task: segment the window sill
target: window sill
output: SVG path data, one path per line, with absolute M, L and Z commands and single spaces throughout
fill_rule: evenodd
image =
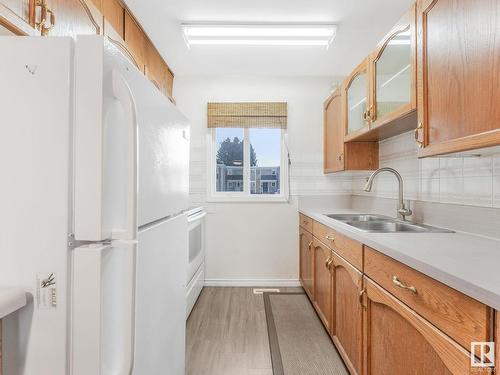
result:
M 206 202 L 213 203 L 284 203 L 288 202 L 288 198 L 282 195 L 276 196 L 266 196 L 268 197 L 258 196 L 253 197 L 245 196 L 206 196 Z

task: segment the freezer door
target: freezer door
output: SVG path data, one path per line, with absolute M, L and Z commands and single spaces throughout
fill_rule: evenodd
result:
M 72 287 L 71 371 L 71 375 L 129 375 L 132 368 L 133 359 L 135 303 L 134 299 L 136 243 L 128 241 L 114 241 L 106 245 L 95 244 L 79 247 L 73 250 L 72 265 L 73 276 Z
M 40 374 L 65 375 L 67 368 L 67 335 L 68 231 L 70 223 L 70 210 L 68 206 L 71 193 L 70 177 L 71 163 L 70 152 L 71 126 L 72 38 L 42 38 L 0 37 L 0 133 L 0 285 L 20 287 L 27 291 L 28 306 L 3 320 L 3 375 L 21 375 Z
M 164 96 L 148 101 L 145 92 L 137 101 L 139 132 L 139 183 L 138 216 L 139 227 L 162 218 L 176 214 L 188 208 L 189 173 L 189 124 L 185 117 Z M 155 96 L 163 96 L 148 82 L 151 92 Z
M 174 375 L 184 375 L 185 347 L 186 280 L 186 273 L 188 253 L 187 219 L 184 214 L 171 219 L 161 222 L 139 232 L 139 242 L 137 256 L 136 313 L 136 335 L 134 366 L 133 375 L 161 375 L 165 374 Z
M 127 59 L 112 47 L 105 44 L 103 38 L 98 36 L 77 37 L 75 63 L 76 74 L 75 95 L 75 210 L 74 232 L 76 240 L 98 241 L 106 239 L 135 239 L 137 230 L 137 127 L 136 104 L 128 81 L 131 70 L 140 75 Z

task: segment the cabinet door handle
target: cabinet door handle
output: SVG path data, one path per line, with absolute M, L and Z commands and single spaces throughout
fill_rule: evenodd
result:
M 359 294 L 359 298 L 360 304 L 363 304 L 363 295 L 365 294 L 366 290 L 364 287 L 360 292 Z
M 36 28 L 40 31 L 42 36 L 47 36 L 50 30 L 54 27 L 55 23 L 55 15 L 51 9 L 47 6 L 46 0 L 37 0 L 34 7 L 40 7 L 40 21 L 35 23 Z M 47 27 L 47 17 L 51 23 Z
M 326 234 L 325 239 L 333 242 L 334 241 L 335 241 L 334 237 L 327 235 Z
M 400 288 L 410 291 L 415 294 L 417 294 L 417 290 L 416 287 L 412 286 L 408 286 L 401 282 L 396 275 L 394 275 L 392 280 L 394 285 L 395 285 Z
M 421 148 L 423 147 L 423 143 L 424 142 L 420 141 L 419 135 L 420 131 L 423 127 L 422 122 L 420 122 L 414 132 L 415 140 L 418 145 L 419 148 Z
M 367 111 L 367 119 L 369 122 L 373 122 L 374 120 L 373 105 L 371 105 Z
M 309 250 L 311 250 L 313 242 L 312 240 L 308 245 Z
M 325 265 L 325 266 L 328 270 L 329 269 L 333 261 L 333 257 L 331 256 L 326 260 Z

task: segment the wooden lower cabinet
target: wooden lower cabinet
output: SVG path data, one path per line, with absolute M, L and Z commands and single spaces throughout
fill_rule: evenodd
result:
M 325 243 L 320 239 L 336 235 L 334 244 L 340 236 L 336 233 L 328 233 L 313 220 L 301 214 L 300 237 L 300 278 L 305 291 L 343 359 L 351 375 L 435 375 L 492 374 L 492 368 L 471 367 L 471 355 L 467 344 L 471 341 L 496 341 L 496 367 L 500 368 L 500 312 L 496 311 L 494 318 L 490 307 L 476 306 L 479 301 L 469 301 L 465 295 L 456 296 L 454 290 L 424 275 L 417 275 L 416 271 L 386 256 L 380 257 L 377 252 L 364 245 L 359 255 L 363 261 L 361 267 L 355 266 L 341 254 L 337 254 L 337 247 Z M 394 288 L 393 275 L 415 286 L 418 295 L 411 298 L 400 291 L 411 293 L 408 289 Z M 341 246 L 347 255 L 357 253 L 357 246 Z M 468 333 L 464 326 L 482 328 Z M 303 226 L 313 227 L 313 234 Z M 431 314 L 427 312 L 432 308 L 437 309 Z
M 313 238 L 314 258 L 314 305 L 319 316 L 328 331 L 330 331 L 331 323 L 331 308 L 332 296 L 331 292 L 332 288 L 332 279 L 330 271 L 330 263 L 332 260 L 332 251 L 318 240 Z
M 475 373 L 471 370 L 469 353 L 451 339 L 373 282 L 365 277 L 364 282 L 366 290 L 364 300 L 364 374 L 369 375 L 405 374 L 426 375 L 466 374 Z
M 362 273 L 360 272 L 337 254 L 333 253 L 332 262 L 330 266 L 331 271 L 332 287 L 331 291 L 332 299 L 332 310 L 333 308 L 331 327 L 330 331 L 332 338 L 352 375 L 362 375 L 362 318 L 363 310 L 361 301 L 363 281 Z
M 300 267 L 299 276 L 303 287 L 306 292 L 311 300 L 314 300 L 314 286 L 313 267 L 314 253 L 312 248 L 313 244 L 313 235 L 301 227 L 299 229 L 299 239 Z

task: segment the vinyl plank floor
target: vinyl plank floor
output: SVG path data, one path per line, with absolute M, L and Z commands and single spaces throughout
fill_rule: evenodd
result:
M 272 367 L 269 346 L 265 313 L 262 295 L 253 295 L 253 288 L 231 288 L 205 287 L 187 322 L 186 363 L 186 375 L 272 375 Z M 301 290 L 298 288 L 279 288 L 284 292 L 291 292 Z

